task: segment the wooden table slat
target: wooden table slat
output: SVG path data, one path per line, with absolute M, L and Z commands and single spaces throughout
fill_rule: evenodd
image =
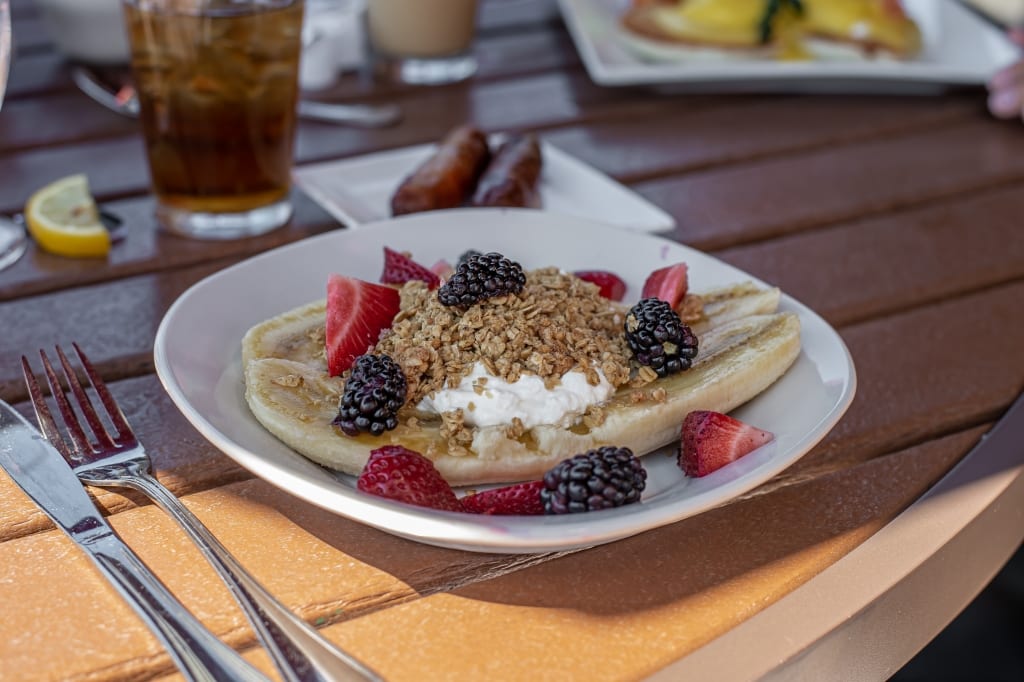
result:
M 693 174 L 638 183 L 636 190 L 671 213 L 679 220 L 674 236 L 681 241 L 705 249 L 717 249 L 749 241 L 762 240 L 845 221 L 923 206 L 948 198 L 964 198 L 988 188 L 1024 180 L 1024 138 L 1017 127 L 976 120 L 935 131 L 861 143 L 854 146 L 817 150 Z
M 149 197 L 113 202 L 105 207 L 124 222 L 125 239 L 114 246 L 105 259 L 71 259 L 53 255 L 40 250 L 30 243 L 24 258 L 0 274 L 0 301 L 150 273 L 180 268 L 184 269 L 214 261 L 220 261 L 222 266 L 248 256 L 338 227 L 337 223 L 318 206 L 297 190 L 292 197 L 295 213 L 291 226 L 253 239 L 206 243 L 182 238 L 157 230 L 153 199 Z
M 719 251 L 714 255 L 791 293 L 835 325 L 845 325 L 905 310 L 1024 278 L 1024 240 L 1020 239 L 1020 216 L 1024 210 L 1024 188 L 1020 183 L 976 194 L 962 200 L 930 202 L 923 207 L 821 229 Z M 954 261 L 949 260 L 952 253 L 958 254 Z

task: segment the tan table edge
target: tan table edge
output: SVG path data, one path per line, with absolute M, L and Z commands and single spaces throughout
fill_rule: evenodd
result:
M 727 633 L 648 678 L 652 680 L 700 679 L 705 680 L 797 679 L 816 680 L 885 680 L 914 656 L 973 599 L 1005 563 L 1024 539 L 1024 399 L 1020 397 L 997 425 L 963 460 L 928 492 L 868 540 L 804 585 Z

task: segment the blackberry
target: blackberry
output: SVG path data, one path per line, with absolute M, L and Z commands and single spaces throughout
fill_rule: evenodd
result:
M 491 297 L 521 292 L 525 284 L 525 275 L 521 266 L 498 253 L 492 253 L 470 256 L 463 262 L 459 264 L 451 278 L 437 290 L 439 301 L 446 306 L 468 306 Z
M 364 354 L 356 359 L 344 387 L 338 414 L 332 423 L 349 436 L 355 436 L 362 432 L 368 432 L 376 437 L 385 431 L 393 429 L 398 425 L 397 413 L 405 402 L 407 387 L 406 378 L 400 366 L 387 355 Z
M 627 447 L 604 446 L 564 460 L 544 474 L 540 495 L 545 514 L 559 514 L 583 512 L 615 507 L 639 501 L 646 484 L 647 473 L 638 458 Z
M 636 359 L 641 364 L 651 367 L 661 377 L 689 369 L 698 351 L 698 339 L 688 326 L 684 325 L 679 316 L 666 301 L 655 298 L 646 298 L 634 305 L 627 315 L 624 326 L 626 340 Z
M 480 251 L 473 249 L 469 249 L 461 254 L 458 259 L 456 263 L 456 267 L 457 267 L 467 261 L 471 257 L 483 255 Z

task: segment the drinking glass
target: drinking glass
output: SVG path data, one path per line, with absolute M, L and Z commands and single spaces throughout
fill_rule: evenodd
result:
M 25 251 L 27 240 L 24 229 L 7 218 L 0 216 L 0 270 L 4 269 L 18 260 Z M 12 53 L 12 35 L 9 6 L 8 0 L 0 0 L 0 109 L 2 107 Z
M 466 79 L 476 72 L 477 62 L 472 50 L 475 28 L 478 0 L 368 0 L 367 15 L 368 41 L 374 73 L 386 79 L 415 84 L 428 85 L 449 83 Z
M 147 154 L 160 225 L 175 234 L 206 239 L 230 239 L 261 234 L 285 225 L 293 213 L 289 197 L 304 0 L 124 0 L 124 9 Z

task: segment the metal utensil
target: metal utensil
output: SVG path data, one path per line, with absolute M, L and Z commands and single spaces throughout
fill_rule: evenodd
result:
M 343 680 L 380 680 L 378 676 L 365 666 L 337 648 L 268 593 L 189 510 L 151 474 L 150 459 L 105 384 L 78 345 L 73 344 L 79 360 L 116 433 L 112 435 L 108 432 L 69 360 L 59 346 L 56 350 L 63 376 L 92 434 L 91 442 L 62 388 L 61 381 L 45 353 L 39 351 L 51 393 L 66 426 L 70 445 L 62 436 L 26 358 L 22 357 L 23 375 L 41 428 L 46 437 L 67 460 L 81 483 L 106 487 L 128 487 L 142 492 L 179 523 L 210 562 L 236 599 L 285 680 L 292 682 Z
M 0 399 L 0 465 L 22 489 L 90 558 L 94 564 L 150 628 L 168 651 L 186 679 L 208 682 L 220 680 L 242 680 L 263 681 L 267 679 L 202 625 L 169 591 L 117 535 L 100 514 L 61 455 L 7 403 Z
M 24 253 L 27 247 L 28 239 L 23 226 L 14 220 L 0 215 L 0 271 L 18 261 Z
M 300 117 L 307 119 L 359 127 L 376 128 L 391 126 L 399 122 L 403 116 L 401 108 L 393 104 L 369 105 L 328 103 L 306 100 L 299 100 L 296 111 Z M 98 103 L 115 112 L 133 118 L 137 118 L 140 110 L 137 93 L 132 85 L 124 84 L 115 93 L 90 70 L 81 66 L 76 66 L 71 69 L 72 80 L 82 92 Z
M 0 217 L 0 271 L 13 264 L 21 257 L 25 250 L 28 241 L 23 228 L 5 217 Z M 6 88 L 9 69 L 12 56 L 12 38 L 8 0 L 0 0 L 0 107 L 2 105 Z
M 2 105 L 3 100 L 6 89 L 10 65 L 12 58 L 12 33 L 10 15 L 10 10 L 8 0 L 0 0 L 0 105 Z

